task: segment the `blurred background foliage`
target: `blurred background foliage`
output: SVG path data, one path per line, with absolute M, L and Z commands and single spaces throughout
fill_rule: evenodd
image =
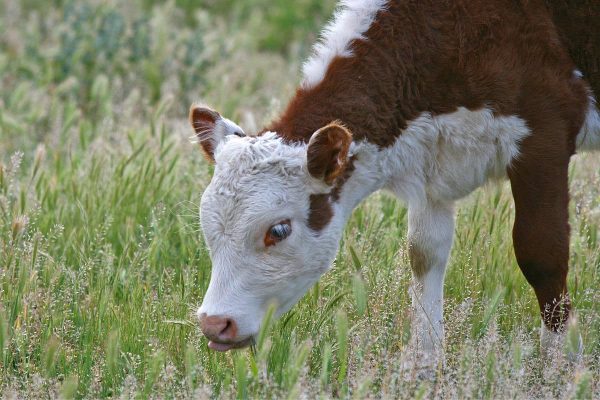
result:
M 151 0 L 119 1 L 23 1 L 2 1 L 0 24 L 0 100 L 3 104 L 0 124 L 11 145 L 0 150 L 9 153 L 29 138 L 36 142 L 53 129 L 49 116 L 52 108 L 64 104 L 93 121 L 107 117 L 101 107 L 110 107 L 129 102 L 142 114 L 168 97 L 180 115 L 195 100 L 208 97 L 224 113 L 232 112 L 238 118 L 242 109 L 265 109 L 272 101 L 276 87 L 265 88 L 263 84 L 265 75 L 288 73 L 275 81 L 285 80 L 284 98 L 298 81 L 298 61 L 305 57 L 317 36 L 318 29 L 333 10 L 334 1 L 306 0 L 295 1 L 293 8 L 285 1 L 181 0 L 166 2 Z M 33 127 L 37 135 L 24 135 Z

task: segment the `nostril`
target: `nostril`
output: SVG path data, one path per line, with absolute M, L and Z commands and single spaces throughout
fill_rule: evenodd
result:
M 200 316 L 200 326 L 202 331 L 206 337 L 212 340 L 223 341 L 227 341 L 235 339 L 237 332 L 237 326 L 234 320 L 230 318 L 218 316 L 208 316 L 203 312 Z
M 225 318 L 225 326 L 221 332 L 219 334 L 219 338 L 222 339 L 226 340 L 230 340 L 235 338 L 237 334 L 237 327 L 235 323 L 236 322 L 229 318 Z

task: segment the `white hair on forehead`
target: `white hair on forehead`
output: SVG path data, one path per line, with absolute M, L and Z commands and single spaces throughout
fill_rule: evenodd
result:
M 286 143 L 275 132 L 268 132 L 260 136 L 254 137 L 243 137 L 229 136 L 225 142 L 219 145 L 215 154 L 216 165 L 219 172 L 241 177 L 253 174 L 270 171 L 287 176 L 301 174 L 305 168 L 306 160 L 306 144 Z
M 253 137 L 245 137 L 229 136 L 218 146 L 215 155 L 215 172 L 209 186 L 203 196 L 208 203 L 212 204 L 205 212 L 223 214 L 218 218 L 224 221 L 231 220 L 233 215 L 237 215 L 240 203 L 248 198 L 267 204 L 280 204 L 285 203 L 289 191 L 304 192 L 306 184 L 310 182 L 306 167 L 306 143 L 289 143 L 273 132 L 267 132 L 261 136 Z

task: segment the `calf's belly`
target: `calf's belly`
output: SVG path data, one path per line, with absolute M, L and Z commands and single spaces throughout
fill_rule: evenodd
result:
M 519 155 L 519 143 L 531 133 L 524 120 L 515 116 L 498 116 L 488 109 L 470 110 L 462 107 L 452 113 L 436 116 L 425 113 L 410 123 L 408 127 L 389 150 L 390 163 L 395 169 L 388 188 L 409 203 L 428 201 L 439 201 L 448 202 L 457 200 L 466 196 L 489 180 L 505 177 L 507 168 L 513 159 Z

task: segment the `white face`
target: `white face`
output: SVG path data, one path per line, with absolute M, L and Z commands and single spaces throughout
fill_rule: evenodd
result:
M 212 261 L 211 281 L 198 313 L 202 331 L 209 339 L 209 348 L 222 351 L 250 344 L 259 331 L 260 324 L 268 308 L 274 304 L 277 316 L 290 309 L 330 266 L 334 259 L 347 214 L 338 202 L 344 179 L 352 136 L 342 125 L 334 122 L 316 131 L 311 137 L 308 144 L 288 144 L 272 132 L 256 137 L 246 137 L 240 127 L 206 106 L 193 105 L 190 111 L 190 121 L 196 133 L 196 137 L 207 159 L 216 163 L 213 179 L 203 194 L 200 207 L 201 225 Z
M 275 304 L 277 316 L 290 309 L 331 265 L 336 254 L 344 223 L 335 223 L 335 215 L 327 226 L 318 232 L 308 226 L 310 210 L 310 195 L 331 190 L 328 186 L 310 176 L 307 170 L 307 145 L 288 146 L 271 132 L 257 138 L 229 136 L 217 147 L 215 154 L 215 172 L 211 182 L 203 194 L 200 209 L 201 225 L 212 261 L 211 281 L 197 315 L 226 317 L 234 321 L 238 329 L 232 342 L 239 343 L 257 334 L 264 314 L 271 304 Z

